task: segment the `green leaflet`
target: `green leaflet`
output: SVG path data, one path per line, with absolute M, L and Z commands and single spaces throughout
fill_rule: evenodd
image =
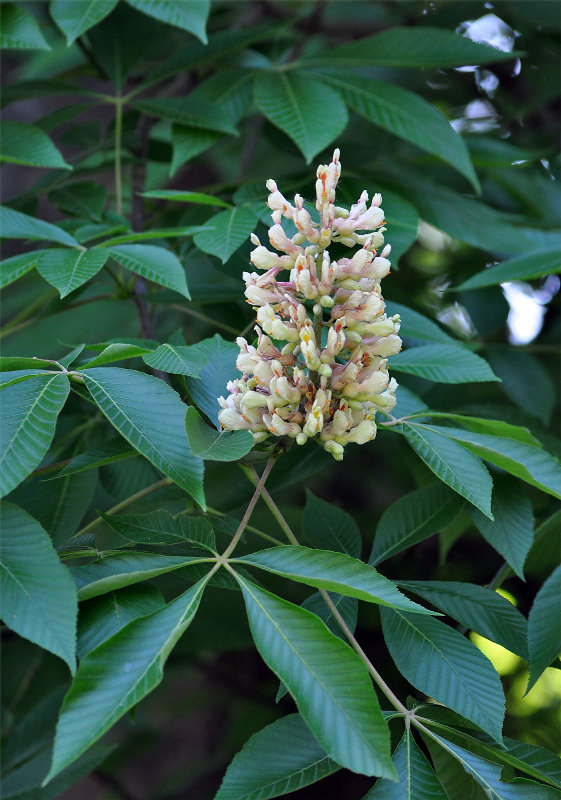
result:
M 205 504 L 202 482 L 203 476 L 203 462 L 191 454 L 184 428 L 185 407 L 176 393 L 162 381 L 134 370 L 106 367 L 97 367 L 82 373 L 85 383 L 93 399 L 120 434 L 155 466 L 185 490 L 204 508 Z
M 530 678 L 526 692 L 531 689 L 543 672 L 561 653 L 561 631 L 559 623 L 561 608 L 561 566 L 558 566 L 541 587 L 536 596 L 529 615 L 528 624 L 528 640 L 530 659 Z
M 171 202 L 191 203 L 195 204 L 215 206 L 220 206 L 226 208 L 231 208 L 230 204 L 221 199 L 205 193 L 197 192 L 170 190 L 153 190 L 148 192 L 144 192 L 141 196 L 151 199 L 159 199 Z
M 0 262 L 0 288 L 3 288 L 15 281 L 35 268 L 39 259 L 42 254 L 49 252 L 48 250 L 37 250 L 31 252 L 13 256 Z
M 109 255 L 108 251 L 101 248 L 94 248 L 90 250 L 84 249 L 80 250 L 54 249 L 44 251 L 37 261 L 37 270 L 45 280 L 56 288 L 59 292 L 61 299 L 65 297 L 98 273 L 103 267 Z
M 0 45 L 2 49 L 47 50 L 51 49 L 45 40 L 32 14 L 14 4 L 3 3 L 0 7 Z
M 87 564 L 79 565 L 71 564 L 69 568 L 78 588 L 78 600 L 86 600 L 148 579 L 162 574 L 195 564 L 209 562 L 209 556 L 196 556 L 166 555 L 129 551 L 125 551 L 121 554 L 109 555 Z
M 515 653 L 528 661 L 527 630 L 526 618 L 506 599 L 496 592 L 484 587 L 473 584 L 454 581 L 421 581 L 410 580 L 397 582 L 400 587 L 411 591 L 434 605 L 446 614 L 477 633 Z
M 434 106 L 428 103 L 416 94 L 399 86 L 353 74 L 330 71 L 321 73 L 321 79 L 340 91 L 344 99 L 354 111 L 372 123 L 411 143 L 451 165 L 467 179 L 478 193 L 480 185 L 472 165 L 466 145 L 459 135 L 453 130 L 448 121 Z
M 398 669 L 411 684 L 421 691 L 453 709 L 481 727 L 498 742 L 503 741 L 501 732 L 505 708 L 505 702 L 500 679 L 488 659 L 471 643 L 455 630 L 437 619 L 424 615 L 412 615 L 404 612 L 382 607 L 381 614 L 384 636 L 391 655 Z
M 254 439 L 250 432 L 242 430 L 230 431 L 217 431 L 206 424 L 194 407 L 190 406 L 187 410 L 185 422 L 187 437 L 193 454 L 205 460 L 220 461 L 235 461 L 246 455 L 254 447 Z
M 194 235 L 194 242 L 199 249 L 206 253 L 216 256 L 221 259 L 222 263 L 226 263 L 233 254 L 243 243 L 247 241 L 257 222 L 255 214 L 249 208 L 238 207 L 223 211 L 208 220 L 205 229 Z
M 74 761 L 97 740 L 122 716 L 161 682 L 165 661 L 176 643 L 191 622 L 198 608 L 208 577 L 205 577 L 183 594 L 162 608 L 144 617 L 134 620 L 87 655 L 81 663 L 73 683 L 64 701 L 57 727 L 51 769 L 43 783 L 47 783 L 63 769 Z M 116 672 L 114 666 L 116 661 L 127 668 Z
M 257 106 L 268 119 L 290 137 L 298 146 L 309 164 L 316 155 L 335 140 L 345 128 L 348 120 L 348 113 L 344 102 L 338 93 L 324 83 L 309 75 L 287 72 L 264 72 L 255 81 L 255 101 Z M 330 114 L 325 114 L 325 108 L 330 108 Z
M 138 452 L 120 437 L 116 436 L 98 446 L 90 449 L 76 456 L 57 473 L 52 479 L 63 478 L 73 474 L 97 468 L 117 461 L 126 460 L 138 456 Z
M 35 519 L 17 506 L 3 501 L 1 505 L 2 537 L 0 545 L 0 586 L 2 594 L 2 618 L 5 624 L 21 636 L 62 658 L 73 673 L 76 666 L 75 654 L 77 603 L 76 590 L 68 570 L 60 562 L 47 533 Z
M 496 381 L 500 380 L 493 372 L 485 360 L 463 348 L 449 344 L 432 344 L 410 348 L 392 357 L 390 364 L 392 370 L 403 372 L 441 383 L 462 383 Z
M 61 169 L 72 169 L 48 135 L 39 127 L 22 122 L 4 120 L 0 134 L 0 161 L 28 166 Z
M 486 541 L 501 554 L 519 577 L 524 578 L 523 568 L 525 560 L 533 541 L 534 522 L 531 502 L 514 482 L 500 478 L 495 480 L 492 504 L 493 521 L 474 508 L 469 513 L 474 523 Z
M 206 24 L 210 8 L 210 0 L 189 0 L 188 4 L 181 0 L 126 0 L 132 7 L 160 21 L 182 29 L 196 36 L 203 44 L 207 44 Z
M 308 542 L 314 547 L 343 553 L 355 558 L 360 558 L 362 541 L 360 532 L 353 518 L 341 508 L 317 498 L 307 489 L 306 494 L 306 504 L 302 518 L 302 531 Z
M 207 362 L 207 357 L 194 346 L 175 345 L 166 343 L 156 348 L 154 351 L 144 355 L 143 359 L 145 363 L 152 367 L 169 373 L 187 375 L 198 378 L 202 369 Z
M 139 110 L 157 118 L 166 119 L 178 124 L 207 131 L 237 135 L 237 131 L 228 118 L 218 106 L 189 98 L 182 98 L 174 97 L 169 98 L 138 100 L 134 101 L 133 106 Z
M 81 661 L 91 651 L 118 632 L 133 620 L 147 615 L 163 607 L 165 603 L 160 591 L 149 584 L 122 588 L 82 603 L 80 607 L 77 640 L 77 653 Z
M 188 542 L 198 544 L 211 551 L 216 553 L 216 544 L 214 534 L 209 522 L 203 517 L 189 516 L 183 513 L 173 517 L 168 511 L 163 509 L 143 514 L 129 514 L 117 515 L 100 513 L 106 523 L 114 529 L 121 536 L 130 542 L 154 545 L 181 544 Z
M 239 375 L 235 365 L 239 350 L 238 346 L 234 343 L 223 339 L 218 333 L 212 337 L 202 340 L 192 347 L 192 353 L 198 352 L 208 361 L 200 372 L 199 379 L 188 377 L 187 384 L 191 397 L 200 410 L 219 428 L 218 413 L 220 409 L 218 403 L 217 398 L 228 394 L 226 387 L 227 383 Z
M 130 358 L 139 357 L 152 352 L 150 348 L 132 343 L 111 342 L 97 355 L 89 361 L 80 365 L 78 369 L 84 370 L 110 363 L 126 360 Z
M 393 761 L 398 777 L 397 783 L 382 778 L 378 780 L 372 790 L 366 794 L 362 800 L 425 800 L 447 800 L 447 797 L 429 762 L 415 743 L 411 730 L 407 729 L 393 755 Z
M 0 206 L 0 229 L 3 238 L 10 238 L 30 240 L 53 241 L 69 247 L 80 247 L 79 243 L 69 234 L 61 228 L 55 225 L 33 217 L 5 206 Z
M 299 714 L 291 714 L 272 723 L 251 736 L 229 766 L 215 800 L 266 800 L 295 791 L 318 781 L 341 768 L 338 764 L 328 757 Z
M 431 612 L 403 596 L 392 582 L 377 572 L 374 568 L 344 554 L 298 546 L 287 545 L 267 549 L 232 560 L 236 562 L 258 567 L 298 582 L 373 603 L 423 614 L 430 614 Z
M 286 685 L 297 703 L 300 713 L 327 755 L 339 764 L 356 772 L 392 778 L 395 774 L 390 758 L 389 745 L 389 732 L 383 718 L 365 667 L 350 648 L 326 629 L 325 625 L 312 614 L 259 588 L 254 584 L 237 575 L 245 600 L 251 629 L 258 650 L 267 664 Z
M 20 382 L 5 386 L 0 393 L 0 400 L 3 422 L 0 428 L 0 496 L 4 496 L 14 488 L 38 466 L 47 452 L 54 437 L 57 418 L 67 398 L 70 387 L 68 379 L 63 373 L 48 373 L 34 376 Z
M 117 4 L 118 0 L 73 0 L 69 3 L 64 0 L 52 0 L 50 4 L 50 13 L 60 30 L 65 34 L 68 45 L 72 44 L 75 40 L 93 26 L 97 24 L 112 11 Z
M 430 319 L 416 311 L 401 304 L 389 300 L 386 306 L 386 312 L 388 316 L 392 316 L 397 313 L 401 316 L 401 335 L 407 338 L 411 338 L 434 343 L 438 342 L 444 344 L 459 346 L 460 342 L 456 341 L 446 333 L 434 322 Z M 393 245 L 392 247 L 392 258 L 393 256 Z
M 181 294 L 189 300 L 190 296 L 186 281 L 184 269 L 177 257 L 171 252 L 163 248 L 152 245 L 138 244 L 124 244 L 109 247 L 109 255 L 132 272 L 140 275 L 158 284 L 174 290 Z
M 433 428 L 429 429 L 417 424 L 403 423 L 403 431 L 408 442 L 435 475 L 478 508 L 487 516 L 492 519 L 491 502 L 492 480 L 488 472 L 479 459 Z
M 506 260 L 495 266 L 483 270 L 457 286 L 456 291 L 470 290 L 499 284 L 506 281 L 523 280 L 530 280 L 560 271 L 561 265 L 561 258 L 558 247 L 550 248 L 545 247 L 529 253 L 525 253 Z
M 385 510 L 377 526 L 371 554 L 368 563 L 375 566 L 382 561 L 427 538 L 453 522 L 462 509 L 464 502 L 456 495 L 439 482 L 414 491 L 402 497 Z

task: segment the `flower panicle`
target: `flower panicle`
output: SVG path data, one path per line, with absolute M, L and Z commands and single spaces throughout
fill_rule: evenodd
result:
M 363 444 L 376 436 L 375 412 L 390 413 L 395 405 L 396 380 L 388 375 L 387 359 L 401 350 L 399 315 L 387 317 L 380 281 L 390 272 L 390 244 L 384 245 L 384 215 L 381 194 L 375 194 L 370 202 L 366 190 L 349 209 L 335 205 L 336 189 L 341 173 L 340 152 L 336 149 L 331 163 L 317 168 L 315 220 L 298 193 L 292 203 L 280 192 L 274 179 L 267 180 L 268 203 L 273 215 L 268 237 L 274 251 L 270 250 L 252 233 L 251 264 L 261 272 L 243 272 L 246 300 L 257 310 L 256 345 L 249 344 L 242 336 L 236 340 L 240 350 L 236 365 L 242 376 L 228 384 L 228 397 L 220 397 L 219 421 L 226 430 L 250 430 L 257 444 L 271 437 L 290 437 L 301 445 L 314 438 L 337 460 L 342 460 L 346 443 Z M 357 250 L 348 257 L 331 260 L 328 247 L 334 242 Z M 281 223 L 283 218 L 291 221 L 297 231 L 290 237 Z

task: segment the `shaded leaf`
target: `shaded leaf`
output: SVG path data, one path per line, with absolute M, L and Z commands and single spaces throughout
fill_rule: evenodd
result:
M 2 424 L 0 428 L 0 496 L 4 496 L 14 488 L 38 466 L 47 452 L 54 437 L 57 418 L 67 398 L 70 387 L 67 377 L 61 373 L 39 375 L 4 387 L 0 394 L 0 403 L 2 411 Z
M 492 480 L 487 470 L 478 458 L 467 452 L 461 447 L 457 445 L 445 436 L 420 426 L 404 422 L 403 429 L 407 441 L 434 474 L 455 491 L 467 499 L 487 516 L 491 518 L 491 502 Z
M 415 743 L 411 731 L 407 729 L 394 753 L 392 758 L 398 777 L 398 783 L 383 778 L 379 779 L 373 788 L 364 796 L 363 800 L 448 800 L 444 791 L 429 762 Z
M 516 483 L 509 480 L 496 480 L 491 505 L 494 521 L 490 520 L 475 509 L 471 510 L 470 515 L 477 528 L 490 545 L 502 555 L 520 578 L 524 579 L 523 569 L 525 560 L 533 541 L 534 522 L 531 502 Z
M 530 280 L 561 271 L 561 257 L 558 247 L 550 248 L 546 247 L 516 256 L 484 270 L 476 274 L 456 287 L 456 291 L 469 290 L 495 285 L 505 282 L 519 280 Z
M 206 26 L 208 16 L 210 9 L 210 0 L 191 0 L 187 3 L 182 0 L 126 0 L 132 7 L 160 21 L 182 29 L 192 34 L 205 44 L 207 43 Z
M 292 580 L 373 603 L 425 614 L 432 613 L 402 595 L 393 583 L 377 572 L 374 568 L 344 554 L 298 546 L 287 545 L 270 548 L 231 560 L 287 577 Z
M 391 368 L 396 371 L 411 374 L 433 381 L 443 383 L 460 383 L 496 381 L 500 380 L 493 372 L 487 362 L 476 354 L 457 346 L 446 344 L 434 344 L 410 348 L 392 357 Z
M 528 623 L 528 640 L 530 659 L 530 675 L 527 692 L 532 688 L 545 669 L 561 654 L 561 627 L 559 623 L 561 618 L 561 566 L 558 566 L 541 587 L 536 596 L 529 614 Z
M 231 204 L 221 199 L 205 193 L 173 190 L 154 190 L 142 193 L 142 196 L 151 199 L 157 199 L 166 200 L 170 202 L 190 203 L 200 205 L 220 206 L 226 208 L 231 208 Z
M 85 370 L 102 365 L 135 357 L 143 356 L 151 351 L 150 349 L 136 344 L 130 343 L 111 342 L 100 353 L 91 360 L 78 366 L 80 370 Z
M 306 488 L 306 503 L 302 518 L 302 530 L 308 542 L 314 547 L 343 553 L 355 558 L 360 558 L 362 542 L 360 532 L 353 518 L 341 508 L 314 496 L 310 491 Z
M 508 398 L 526 413 L 538 418 L 547 426 L 550 422 L 551 415 L 557 400 L 557 393 L 555 385 L 544 366 L 536 357 L 529 353 L 521 352 L 516 347 L 509 347 L 508 350 L 492 349 L 487 354 L 488 359 L 494 371 L 502 381 L 501 388 Z M 532 387 L 532 403 L 528 402 L 527 394 L 521 385 L 520 376 L 523 375 L 525 384 Z
M 12 238 L 30 240 L 54 241 L 70 247 L 80 247 L 79 243 L 69 234 L 61 228 L 5 206 L 0 206 L 0 229 L 2 238 Z
M 50 50 L 50 47 L 44 38 L 33 15 L 20 6 L 10 3 L 1 3 L 0 8 L 0 45 L 2 49 L 21 49 Z
M 73 0 L 69 2 L 65 0 L 51 0 L 50 7 L 50 13 L 60 30 L 65 34 L 68 46 L 90 28 L 96 25 L 114 9 L 117 4 L 118 0 Z
M 88 218 L 99 221 L 107 201 L 107 191 L 103 185 L 92 181 L 80 181 L 55 189 L 49 193 L 49 199 L 54 205 L 76 217 Z
M 54 248 L 43 252 L 37 263 L 37 269 L 43 278 L 57 289 L 62 299 L 95 275 L 102 269 L 109 255 L 108 251 L 101 248 L 74 250 Z
M 75 652 L 77 604 L 76 590 L 68 570 L 60 562 L 47 533 L 35 519 L 17 506 L 3 501 L 1 505 L 2 527 L 2 538 L 0 544 L 0 584 L 2 595 L 2 619 L 7 626 L 23 637 L 62 658 L 73 673 L 76 665 Z
M 372 551 L 368 563 L 374 566 L 382 561 L 427 538 L 453 522 L 463 508 L 464 503 L 458 496 L 441 483 L 435 483 L 409 493 L 396 501 L 384 511 L 377 525 Z
M 198 378 L 202 369 L 207 362 L 207 357 L 194 346 L 175 345 L 167 343 L 161 345 L 152 352 L 143 356 L 144 362 L 154 368 L 173 374 L 178 374 L 187 375 Z
M 131 542 L 153 545 L 182 544 L 189 542 L 197 544 L 216 553 L 216 544 L 214 534 L 209 522 L 205 518 L 180 514 L 174 517 L 166 510 L 161 509 L 145 514 L 129 514 L 119 515 L 107 514 L 100 512 L 100 516 L 121 536 Z
M 191 454 L 184 428 L 184 420 L 186 408 L 174 390 L 162 381 L 134 370 L 106 367 L 97 367 L 82 373 L 87 387 L 93 399 L 121 435 L 156 467 L 189 493 L 204 508 L 205 503 L 202 483 L 204 463 Z
M 0 132 L 0 161 L 28 166 L 61 169 L 72 169 L 48 135 L 37 126 L 22 122 L 9 120 L 4 120 Z
M 195 403 L 218 428 L 219 426 L 218 419 L 219 407 L 217 398 L 228 394 L 226 387 L 228 381 L 232 380 L 239 374 L 236 368 L 236 360 L 239 353 L 239 348 L 235 343 L 224 340 L 218 333 L 212 337 L 202 340 L 191 347 L 206 358 L 207 362 L 200 372 L 199 379 L 187 376 L 187 383 L 190 395 Z
M 231 431 L 217 431 L 206 424 L 194 407 L 190 406 L 187 410 L 185 422 L 187 437 L 193 454 L 205 460 L 220 461 L 235 461 L 246 455 L 254 447 L 254 440 L 252 434 L 248 431 L 241 430 Z
M 4 260 L 0 263 L 0 289 L 10 284 L 35 268 L 41 255 L 50 252 L 47 250 L 37 250 L 32 252 L 20 254 Z
M 71 459 L 53 479 L 63 478 L 67 476 L 96 468 L 108 464 L 138 456 L 138 452 L 120 437 L 115 436 L 98 446 L 89 449 Z
M 221 133 L 237 135 L 237 131 L 230 120 L 218 106 L 200 101 L 193 100 L 188 97 L 169 97 L 157 99 L 135 100 L 132 104 L 134 108 L 156 118 L 169 120 L 180 125 Z
M 449 164 L 466 177 L 476 191 L 480 191 L 480 185 L 472 165 L 467 147 L 462 139 L 451 126 L 448 120 L 433 106 L 414 93 L 395 84 L 386 83 L 357 75 L 338 72 L 322 73 L 321 78 L 341 91 L 344 98 L 353 110 L 374 124 L 413 144 Z
M 257 77 L 255 84 L 255 102 L 262 113 L 295 142 L 305 157 L 307 164 L 322 150 L 334 141 L 344 130 L 348 121 L 348 114 L 346 106 L 338 93 L 314 77 L 288 72 L 264 72 Z M 326 107 L 330 110 L 329 115 L 324 114 Z
M 389 300 L 386 306 L 386 312 L 389 317 L 397 313 L 401 316 L 401 326 L 400 331 L 402 336 L 426 341 L 458 346 L 460 342 L 457 342 L 447 334 L 434 322 L 425 316 L 416 311 L 398 303 Z
M 230 764 L 214 800 L 267 800 L 305 787 L 340 769 L 339 765 L 328 757 L 299 714 L 290 714 L 270 724 L 251 736 Z
M 164 599 L 160 591 L 149 584 L 139 586 L 130 586 L 82 603 L 80 607 L 78 624 L 77 653 L 81 661 L 90 652 L 123 628 L 130 622 L 135 619 L 146 616 L 164 606 Z
M 202 251 L 216 256 L 221 259 L 222 263 L 226 263 L 232 255 L 249 237 L 256 225 L 257 219 L 254 213 L 249 209 L 240 207 L 225 210 L 208 220 L 206 229 L 195 234 L 194 243 Z
M 172 124 L 172 139 L 173 153 L 169 171 L 171 175 L 186 162 L 203 152 L 222 139 L 224 134 L 216 131 L 200 129 L 183 125 Z
M 397 581 L 401 588 L 409 589 L 463 625 L 490 640 L 497 643 L 526 660 L 528 659 L 527 634 L 527 621 L 513 604 L 496 592 L 484 587 L 473 584 L 454 581 Z
M 365 667 L 352 650 L 338 638 L 332 635 L 316 616 L 259 588 L 254 584 L 236 575 L 244 595 L 251 629 L 258 650 L 268 665 L 286 685 L 296 701 L 301 715 L 328 756 L 341 765 L 360 773 L 393 777 L 395 773 L 391 764 L 389 748 L 389 733 Z
M 64 701 L 56 733 L 51 770 L 45 780 L 46 784 L 63 769 L 74 761 L 96 741 L 122 716 L 160 683 L 163 676 L 163 667 L 170 652 L 194 617 L 208 578 L 206 577 L 167 605 L 149 615 L 133 621 L 86 656 L 81 663 L 73 683 Z M 121 667 L 116 671 L 115 664 Z
M 380 611 L 386 644 L 397 667 L 407 680 L 416 688 L 459 713 L 486 731 L 498 742 L 502 741 L 501 731 L 505 707 L 505 702 L 500 679 L 489 660 L 470 642 L 455 630 L 433 617 L 417 614 L 413 615 L 393 609 L 382 607 Z
M 140 275 L 160 285 L 173 289 L 188 299 L 190 298 L 183 267 L 175 254 L 163 248 L 152 245 L 138 244 L 125 244 L 109 247 L 109 253 L 114 259 L 132 272 Z

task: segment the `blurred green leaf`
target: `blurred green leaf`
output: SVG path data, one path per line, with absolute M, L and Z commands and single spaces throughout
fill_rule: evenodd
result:
M 45 50 L 52 50 L 43 36 L 33 15 L 23 8 L 18 6 L 14 3 L 1 3 L 0 8 L 0 45 L 2 49 Z
M 306 539 L 313 547 L 343 553 L 354 558 L 360 559 L 362 542 L 361 535 L 357 525 L 352 516 L 342 509 L 315 496 L 306 488 L 306 503 L 302 517 L 302 531 Z
M 75 40 L 93 26 L 97 24 L 113 10 L 117 4 L 118 0 L 73 0 L 69 2 L 65 0 L 51 0 L 50 7 L 50 14 L 57 25 L 66 37 L 68 46 L 72 44 Z
M 530 253 L 523 253 L 484 270 L 476 274 L 456 287 L 456 291 L 465 290 L 470 290 L 493 285 L 497 285 L 505 281 L 530 280 L 561 271 L 561 257 L 558 246 L 553 248 L 543 248 Z
M 158 119 L 165 119 L 178 124 L 210 131 L 238 135 L 237 131 L 228 118 L 219 107 L 212 104 L 181 97 L 171 97 L 155 100 L 136 100 L 132 103 L 134 108 Z
M 8 120 L 4 120 L 0 132 L 0 161 L 22 165 L 58 169 L 72 169 L 72 166 L 65 161 L 63 156 L 47 134 L 37 126 L 22 122 Z
M 208 15 L 210 10 L 210 0 L 189 0 L 188 4 L 181 0 L 127 0 L 128 4 L 140 11 L 160 21 L 182 29 L 196 36 L 203 44 L 207 43 L 206 27 Z
M 541 587 L 536 596 L 529 614 L 528 623 L 528 640 L 530 659 L 530 676 L 526 692 L 532 688 L 545 669 L 561 655 L 561 630 L 559 624 L 561 608 L 561 566 L 558 566 Z

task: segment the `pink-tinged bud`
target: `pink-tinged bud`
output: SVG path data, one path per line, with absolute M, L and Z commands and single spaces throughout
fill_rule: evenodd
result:
M 386 258 L 388 257 L 391 251 L 391 244 L 386 244 L 381 253 L 381 257 Z
M 272 245 L 278 250 L 288 253 L 302 253 L 304 252 L 302 248 L 295 245 L 288 237 L 280 224 L 274 224 L 269 230 L 269 239 Z

